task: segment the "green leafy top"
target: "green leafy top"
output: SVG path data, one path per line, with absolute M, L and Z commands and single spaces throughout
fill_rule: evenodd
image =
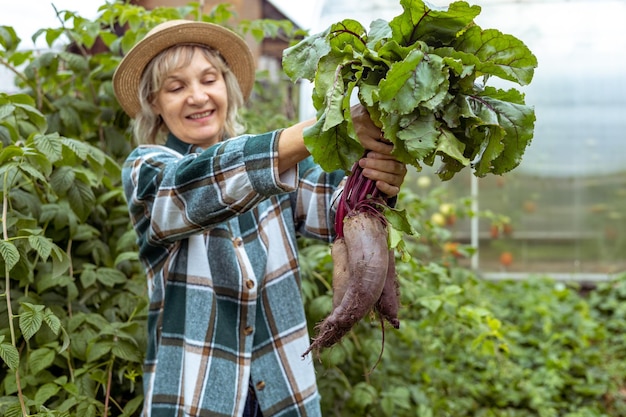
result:
M 389 22 L 379 19 L 371 22 L 369 33 L 358 21 L 348 19 L 335 23 L 323 32 L 309 36 L 284 51 L 283 69 L 292 80 L 306 79 L 314 83 L 312 100 L 317 112 L 317 123 L 305 131 L 305 143 L 316 161 L 326 170 L 343 169 L 347 171 L 364 151 L 356 137 L 349 113 L 353 92 L 368 110 L 373 120 L 384 132 L 385 138 L 394 143 L 394 154 L 401 161 L 421 169 L 421 162 L 432 167 L 438 155 L 442 160 L 437 174 L 446 181 L 466 166 L 472 166 L 476 176 L 505 173 L 518 165 L 533 136 L 535 118 L 534 109 L 525 104 L 524 95 L 515 89 L 503 90 L 485 85 L 492 76 L 524 86 L 531 82 L 537 63 L 536 58 L 520 39 L 493 29 L 482 29 L 473 21 L 482 9 L 462 1 L 451 3 L 448 8 L 439 10 L 429 8 L 422 0 L 399 0 L 404 11 Z

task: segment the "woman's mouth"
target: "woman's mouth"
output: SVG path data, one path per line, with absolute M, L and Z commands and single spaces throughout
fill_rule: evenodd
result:
M 188 118 L 193 119 L 199 119 L 203 118 L 208 117 L 212 114 L 213 111 L 204 111 L 206 112 L 196 113 L 188 116 Z

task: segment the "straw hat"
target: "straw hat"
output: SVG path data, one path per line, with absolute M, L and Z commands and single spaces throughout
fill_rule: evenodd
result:
M 221 26 L 212 23 L 184 20 L 172 20 L 156 26 L 125 55 L 115 72 L 113 79 L 113 88 L 119 103 L 129 116 L 134 117 L 140 110 L 139 91 L 140 79 L 147 64 L 158 54 L 169 47 L 179 44 L 198 44 L 205 45 L 219 52 L 237 79 L 245 100 L 248 98 L 253 87 L 255 76 L 255 65 L 253 56 L 247 43 L 239 36 L 233 32 Z

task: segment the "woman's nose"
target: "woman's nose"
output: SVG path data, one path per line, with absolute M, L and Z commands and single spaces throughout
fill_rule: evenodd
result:
M 190 94 L 188 98 L 188 103 L 192 105 L 194 105 L 203 104 L 207 102 L 209 98 L 208 93 L 203 89 L 199 87 L 194 87 L 190 92 Z

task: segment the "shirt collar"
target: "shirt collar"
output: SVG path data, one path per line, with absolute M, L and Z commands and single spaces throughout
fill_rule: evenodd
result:
M 171 133 L 168 133 L 167 139 L 165 145 L 169 148 L 174 150 L 182 154 L 199 153 L 203 150 L 200 146 L 184 142 L 175 136 Z

